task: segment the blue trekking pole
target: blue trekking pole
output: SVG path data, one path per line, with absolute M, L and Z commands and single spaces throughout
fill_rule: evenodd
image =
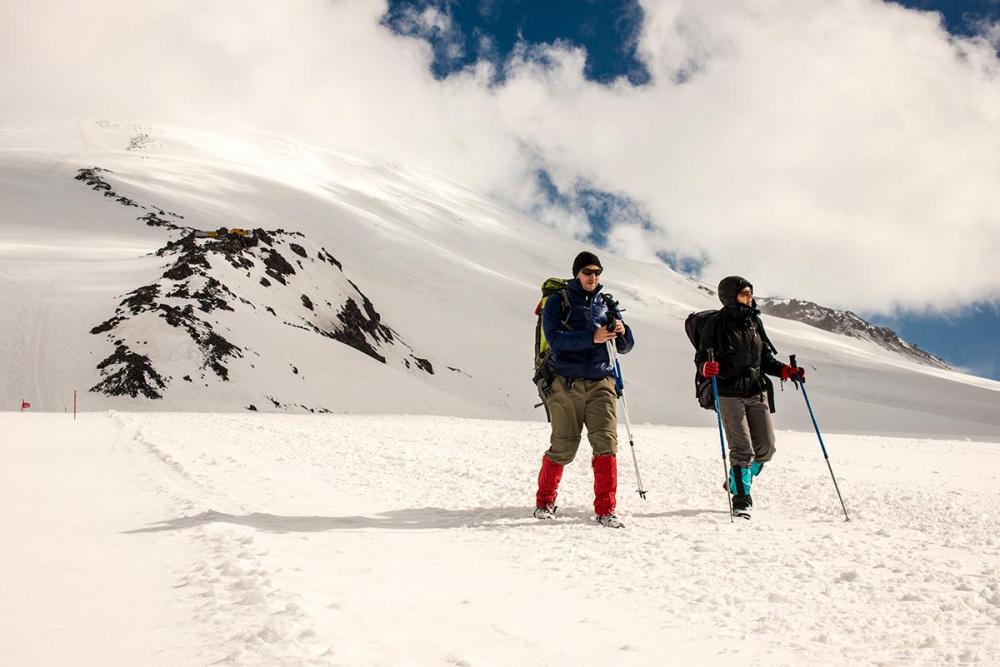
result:
M 734 520 L 731 489 L 729 483 L 729 473 L 726 458 L 726 452 L 723 428 L 721 418 L 720 404 L 716 378 L 714 375 L 711 380 L 719 430 L 722 459 L 724 470 L 725 487 L 731 521 L 732 524 Z M 708 357 L 709 361 L 714 362 L 714 349 L 708 349 Z
M 812 409 L 805 386 L 804 378 L 795 381 L 796 388 L 801 387 L 810 416 L 820 444 L 823 455 L 827 463 L 833 483 L 845 515 L 845 521 L 849 521 L 849 517 L 830 462 L 820 430 Z M 796 355 L 790 355 L 790 366 L 793 368 L 798 368 L 796 361 Z

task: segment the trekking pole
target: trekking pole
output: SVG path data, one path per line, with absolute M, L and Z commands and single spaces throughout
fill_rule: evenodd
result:
M 729 472 L 726 457 L 726 452 L 723 428 L 721 417 L 720 403 L 716 378 L 714 375 L 711 380 L 720 438 L 720 444 L 724 473 L 725 487 L 731 522 L 734 523 L 734 518 L 732 500 L 732 494 L 729 483 Z M 714 362 L 714 349 L 708 349 L 708 358 L 710 362 Z
M 637 491 L 641 499 L 645 500 L 646 491 L 643 486 L 636 457 L 627 404 L 623 390 L 623 382 L 620 364 L 614 343 L 614 339 L 606 341 L 606 345 L 610 361 L 614 370 L 616 386 L 616 392 L 621 401 L 622 405 L 629 442 L 630 449 L 635 469 L 637 483 L 638 487 Z
M 849 516 L 835 477 L 825 445 L 806 390 L 804 379 L 796 380 L 796 387 L 801 384 L 801 389 L 821 447 L 822 452 L 828 466 L 834 486 L 843 509 L 845 516 L 845 521 L 849 521 Z M 793 368 L 798 368 L 796 361 L 796 355 L 790 355 L 790 366 Z

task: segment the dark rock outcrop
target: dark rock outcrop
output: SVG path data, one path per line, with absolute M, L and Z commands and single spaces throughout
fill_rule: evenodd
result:
M 158 399 L 162 397 L 161 391 L 166 387 L 166 381 L 153 367 L 148 356 L 135 353 L 120 341 L 117 341 L 116 350 L 96 367 L 102 372 L 103 379 L 89 390 L 112 396 L 128 396 L 135 398 L 141 395 L 150 399 Z
M 125 341 L 130 322 L 139 317 L 157 317 L 167 326 L 184 332 L 199 351 L 202 381 L 208 371 L 224 382 L 229 381 L 232 362 L 245 354 L 261 355 L 230 340 L 233 333 L 210 315 L 223 311 L 235 313 L 242 303 L 254 311 L 270 313 L 269 326 L 275 321 L 294 329 L 313 332 L 346 345 L 382 363 L 387 363 L 387 351 L 397 345 L 402 346 L 393 357 L 401 369 L 411 369 L 411 359 L 419 372 L 434 374 L 432 362 L 419 356 L 386 324 L 370 298 L 353 282 L 344 278 L 342 264 L 324 248 L 309 250 L 303 234 L 281 230 L 218 229 L 207 233 L 177 226 L 164 216 L 184 217 L 159 207 L 140 204 L 118 194 L 103 175 L 112 173 L 96 167 L 80 170 L 76 178 L 126 205 L 134 205 L 148 211 L 136 220 L 151 225 L 184 232 L 183 236 L 169 240 L 154 254 L 169 261 L 157 282 L 139 287 L 125 295 L 113 315 L 90 330 L 93 335 L 105 334 L 116 349 L 98 368 L 103 379 L 90 390 L 107 394 L 160 399 L 170 380 L 155 370 L 156 359 L 133 352 Z M 286 404 L 268 396 L 275 408 L 318 411 L 311 406 Z M 255 304 L 250 297 L 259 298 L 260 286 L 270 288 L 267 302 Z M 288 309 L 295 298 L 305 310 L 297 314 Z M 332 294 L 341 294 L 339 304 L 331 303 Z M 192 373 L 185 373 L 182 380 L 193 383 Z M 235 279 L 226 264 L 240 271 Z M 296 256 L 294 268 L 285 251 Z M 298 290 L 289 294 L 282 287 Z M 148 323 L 138 330 L 147 332 Z

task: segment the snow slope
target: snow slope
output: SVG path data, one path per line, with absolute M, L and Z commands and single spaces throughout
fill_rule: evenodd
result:
M 378 157 L 347 155 L 285 137 L 95 120 L 73 128 L 0 127 L 0 323 L 1 405 L 14 410 L 25 397 L 39 410 L 63 411 L 78 388 L 83 409 L 234 411 L 238 410 L 432 414 L 505 419 L 542 419 L 530 377 L 530 350 L 539 284 L 548 276 L 565 274 L 581 244 L 438 175 Z M 832 334 L 795 322 L 767 317 L 768 331 L 782 354 L 795 353 L 810 373 L 810 390 L 822 424 L 830 431 L 1000 438 L 1000 383 L 915 364 L 870 343 Z M 639 344 L 624 361 L 632 414 L 638 422 L 701 426 L 709 420 L 693 399 L 691 350 L 681 328 L 687 313 L 718 305 L 698 284 L 663 267 L 604 254 L 606 288 L 621 300 Z M 160 284 L 161 306 L 191 304 L 166 295 L 196 290 L 164 275 L 177 259 L 164 249 L 184 236 L 184 230 L 146 224 L 148 214 L 199 230 L 236 227 L 289 232 L 309 255 L 286 286 L 260 287 L 264 255 L 248 255 L 248 268 L 237 271 L 220 256 L 209 256 L 207 274 L 220 280 L 234 296 L 226 308 L 193 314 L 242 353 L 226 360 L 226 374 L 215 372 L 198 341 L 149 312 L 113 331 L 89 332 L 123 312 L 122 301 L 139 288 Z M 338 312 L 353 289 L 370 300 L 381 319 L 405 345 L 377 347 L 386 364 L 325 334 L 338 332 Z M 160 399 L 88 392 L 121 366 L 99 364 L 115 354 L 120 344 L 148 361 L 165 382 Z M 806 430 L 811 425 L 798 394 L 779 391 L 778 425 Z M 80 170 L 98 167 L 117 197 L 109 197 L 76 179 Z M 343 278 L 315 258 L 323 248 L 342 265 Z M 434 373 L 408 367 L 412 355 L 428 361 Z M 303 295 L 316 305 L 329 300 L 329 311 L 308 310 Z
M 619 532 L 598 528 L 591 518 L 591 478 L 586 455 L 567 468 L 555 523 L 529 518 L 538 463 L 547 435 L 544 423 L 439 417 L 111 412 L 70 417 L 62 414 L 0 414 L 4 445 L 0 450 L 0 562 L 4 593 L 0 611 L 0 664 L 209 665 L 407 665 L 894 664 L 996 664 L 1000 659 L 1000 520 L 1000 452 L 994 443 L 831 435 L 827 443 L 852 520 L 845 523 L 813 434 L 779 431 L 778 454 L 755 485 L 755 519 L 729 524 L 713 429 L 639 425 L 635 437 L 649 500 L 639 501 L 627 457 L 622 459 L 619 513 L 627 527 Z

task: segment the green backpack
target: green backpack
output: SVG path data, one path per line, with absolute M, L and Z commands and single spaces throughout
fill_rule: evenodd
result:
M 547 364 L 551 351 L 545 336 L 542 320 L 544 307 L 548 299 L 553 296 L 558 296 L 562 301 L 562 327 L 567 330 L 571 329 L 568 324 L 571 307 L 568 294 L 566 290 L 569 280 L 558 278 L 549 278 L 541 286 L 542 297 L 535 309 L 535 313 L 537 318 L 535 332 L 534 359 L 534 372 L 533 381 L 538 391 L 541 402 L 534 407 L 546 406 L 546 418 L 550 418 L 546 402 L 551 393 L 552 373 Z

